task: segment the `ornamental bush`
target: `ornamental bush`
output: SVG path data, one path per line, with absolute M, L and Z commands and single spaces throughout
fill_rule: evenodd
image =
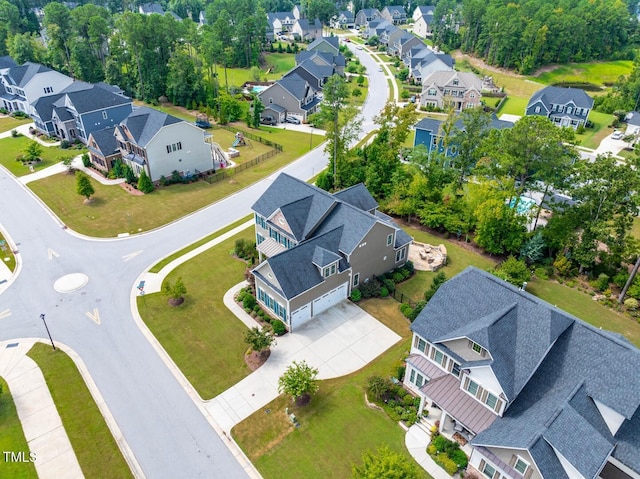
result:
M 273 319 L 271 323 L 273 330 L 274 334 L 277 336 L 281 336 L 287 332 L 285 324 L 280 320 L 278 319 Z
M 353 302 L 359 302 L 362 298 L 362 294 L 360 290 L 356 288 L 357 289 L 353 289 L 351 293 L 350 298 Z
M 256 305 L 256 301 L 255 297 L 249 294 L 245 294 L 242 300 L 243 308 L 253 310 L 253 309 Z

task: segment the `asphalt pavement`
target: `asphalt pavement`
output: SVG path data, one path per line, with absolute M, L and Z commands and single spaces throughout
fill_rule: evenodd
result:
M 81 357 L 108 409 L 122 432 L 125 441 L 146 477 L 231 478 L 248 476 L 231 451 L 156 352 L 133 320 L 129 298 L 139 274 L 161 258 L 247 215 L 253 202 L 263 193 L 279 172 L 218 202 L 159 229 L 126 238 L 106 239 L 90 238 L 69 230 L 29 189 L 0 166 L 0 226 L 17 247 L 20 272 L 0 295 L 0 341 L 47 336 L 39 314 L 45 313 L 53 339 L 64 343 Z M 370 72 L 369 94 L 362 109 L 363 120 L 362 137 L 374 128 L 373 118 L 384 106 L 388 93 L 387 81 L 369 56 L 360 54 L 360 59 Z M 327 158 L 321 146 L 281 170 L 306 181 L 327 166 Z M 80 273 L 87 276 L 88 284 L 76 292 L 60 293 L 52 285 L 64 275 Z

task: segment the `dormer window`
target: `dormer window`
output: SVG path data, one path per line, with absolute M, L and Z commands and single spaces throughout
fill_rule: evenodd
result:
M 325 267 L 323 270 L 323 274 L 324 278 L 328 278 L 330 276 L 335 274 L 336 272 L 336 263 L 334 263 L 329 266 Z
M 483 358 L 487 355 L 487 351 L 482 346 L 477 343 L 473 341 L 469 340 L 469 347 L 475 352 L 479 354 Z
M 524 475 L 528 468 L 529 468 L 529 464 L 519 456 L 518 457 L 517 455 L 515 464 L 513 465 L 514 469 Z

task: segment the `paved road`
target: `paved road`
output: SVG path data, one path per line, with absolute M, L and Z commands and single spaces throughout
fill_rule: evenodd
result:
M 9 309 L 11 314 L 0 320 L 0 341 L 24 337 L 47 337 L 39 315 L 45 313 L 53 338 L 74 349 L 82 358 L 147 477 L 230 478 L 247 476 L 205 418 L 133 322 L 129 302 L 130 293 L 139 274 L 158 259 L 248 214 L 251 206 L 277 174 L 164 228 L 135 237 L 107 240 L 86 238 L 64 229 L 29 191 L 0 167 L 0 223 L 17 245 L 22 261 L 22 270 L 15 280 L 0 296 L 0 312 Z M 363 109 L 363 136 L 374 127 L 372 119 L 384 105 L 388 93 L 385 79 L 369 56 L 360 54 L 360 60 L 371 71 L 369 95 Z M 325 167 L 328 161 L 321 149 L 316 149 L 284 169 L 287 173 L 303 179 L 309 178 Z M 52 286 L 56 280 L 70 273 L 84 273 L 89 279 L 87 286 L 74 293 L 57 293 Z

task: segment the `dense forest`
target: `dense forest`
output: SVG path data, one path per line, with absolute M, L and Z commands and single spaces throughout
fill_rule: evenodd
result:
M 507 68 L 513 68 L 522 73 L 529 73 L 539 67 L 548 64 L 610 59 L 631 59 L 638 39 L 638 21 L 636 15 L 637 4 L 631 0 L 626 1 L 618 0 L 461 0 L 439 0 L 436 5 L 435 17 L 443 20 L 435 26 L 435 42 L 450 49 L 459 47 L 464 51 L 481 57 L 489 64 Z

